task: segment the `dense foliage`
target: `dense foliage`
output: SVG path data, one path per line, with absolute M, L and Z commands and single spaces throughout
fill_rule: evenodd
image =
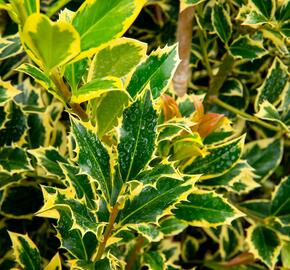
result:
M 289 37 L 290 31 L 290 0 L 147 0 L 96 0 L 76 1 L 0 0 L 1 15 L 0 68 L 0 269 L 127 269 L 173 270 L 178 269 L 230 269 L 235 270 L 290 269 L 290 171 L 289 167 L 290 127 Z M 185 92 L 177 91 L 180 75 L 185 75 Z M 192 14 L 190 24 L 185 25 L 183 20 L 186 13 Z M 187 49 L 190 62 L 183 57 Z M 187 36 L 187 41 L 179 38 Z

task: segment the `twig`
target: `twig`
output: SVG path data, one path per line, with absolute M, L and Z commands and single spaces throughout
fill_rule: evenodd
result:
M 145 237 L 140 236 L 139 237 L 136 243 L 135 248 L 130 256 L 126 265 L 125 270 L 131 270 L 136 260 L 137 256 L 139 253 L 141 249 L 145 239 L 143 238 Z

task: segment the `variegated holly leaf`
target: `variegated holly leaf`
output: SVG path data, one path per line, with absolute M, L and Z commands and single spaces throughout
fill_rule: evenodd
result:
M 133 39 L 125 38 L 121 38 L 112 41 L 105 47 L 96 53 L 90 66 L 88 77 L 89 80 L 93 80 L 97 78 L 101 78 L 109 76 L 112 76 L 120 78 L 128 74 L 132 69 L 136 67 L 139 62 L 146 57 L 147 44 Z
M 263 262 L 271 269 L 273 269 L 275 265 L 282 246 L 279 236 L 275 231 L 263 225 L 253 225 L 248 229 L 247 236 L 247 241 L 249 246 L 250 252 L 252 252 L 256 258 L 260 259 Z
M 135 179 L 136 175 L 145 167 L 152 157 L 155 147 L 157 120 L 157 113 L 153 106 L 150 90 L 145 92 L 145 93 L 127 108 L 123 113 L 123 120 L 120 129 L 120 141 L 118 145 L 118 160 L 120 173 L 124 182 Z
M 290 200 L 289 196 L 290 188 L 290 176 L 289 176 L 282 179 L 281 182 L 276 188 L 272 196 L 272 199 L 271 214 L 279 218 L 283 224 L 288 225 L 290 225 Z
M 198 250 L 200 246 L 198 240 L 195 238 L 189 235 L 188 234 L 182 243 L 181 251 L 181 255 L 182 259 L 186 262 L 188 262 L 194 259 Z
M 148 223 L 139 223 L 137 224 L 133 224 L 129 225 L 129 228 L 136 231 L 139 234 L 147 239 L 151 242 L 156 242 L 160 241 L 163 237 L 163 235 L 160 229 L 155 225 Z
M 185 9 L 191 6 L 195 6 L 205 1 L 206 0 L 180 0 L 180 12 L 181 12 Z
M 16 88 L 9 82 L 7 82 L 0 80 L 0 105 L 2 106 L 12 99 L 17 95 L 21 92 Z
M 243 159 L 247 160 L 250 166 L 255 169 L 255 174 L 260 177 L 259 181 L 262 181 L 271 175 L 275 169 L 280 163 L 282 158 L 283 152 L 283 144 L 281 139 L 269 138 L 265 139 L 250 142 L 250 143 L 246 144 L 245 149 L 243 156 Z
M 118 220 L 118 225 L 123 226 L 129 224 L 133 224 L 145 222 L 146 223 L 156 223 L 158 219 L 165 215 L 169 213 L 170 209 L 172 209 L 176 203 L 184 199 L 185 200 L 190 192 L 192 191 L 192 187 L 197 178 L 186 181 L 182 179 L 176 179 L 168 177 L 162 177 L 153 184 L 148 185 L 144 185 L 140 183 L 131 193 L 131 194 L 127 200 L 124 207 L 120 212 Z
M 73 135 L 76 141 L 77 145 L 76 150 L 78 154 L 78 157 L 77 161 L 81 169 L 81 172 L 84 172 L 91 176 L 98 184 L 98 189 L 100 189 L 104 195 L 107 200 L 110 201 L 112 190 L 113 182 L 112 184 L 111 173 L 110 157 L 108 151 L 105 147 L 101 142 L 95 132 L 80 122 L 72 118 L 71 117 Z
M 262 85 L 257 89 L 258 91 L 255 102 L 255 110 L 258 111 L 259 107 L 262 103 L 262 102 L 266 100 L 270 103 L 274 105 L 277 105 L 281 100 L 284 95 L 285 95 L 284 92 L 288 90 L 289 84 L 289 74 L 287 70 L 287 68 L 280 59 L 276 58 L 275 58 L 273 63 L 272 64 Z
M 212 226 L 215 227 L 219 225 L 226 224 L 230 224 L 232 220 L 233 220 L 244 215 L 230 204 L 221 196 L 214 192 L 203 191 L 199 190 L 194 190 L 186 199 L 175 205 L 174 209 L 171 210 L 175 217 L 185 222 L 190 225 L 195 226 L 208 227 Z
M 75 28 L 79 33 L 81 41 L 81 50 L 84 55 L 92 54 L 99 46 L 108 42 L 113 39 L 120 37 L 124 34 L 133 22 L 141 10 L 145 2 L 144 0 L 114 0 L 106 3 L 101 0 L 96 0 L 90 1 L 86 0 L 80 7 L 73 18 L 72 23 Z
M 21 148 L 15 147 L 10 147 L 6 146 L 8 147 L 1 147 L 0 150 L 0 165 L 1 171 L 2 173 L 6 172 L 10 174 L 15 173 L 19 173 L 25 171 L 31 170 L 32 168 L 30 164 L 30 162 L 26 152 Z
M 166 270 L 166 266 L 165 264 L 166 260 L 165 256 L 161 253 L 156 251 L 150 251 L 143 254 L 143 265 L 148 267 L 149 270 Z
M 260 186 L 254 179 L 257 177 L 254 172 L 254 169 L 244 160 L 240 160 L 236 165 L 224 174 L 220 176 L 205 180 L 204 180 L 197 184 L 204 187 L 219 188 L 221 187 L 233 192 L 240 193 L 246 193 Z
M 282 117 L 279 113 L 277 109 L 267 100 L 264 100 L 260 105 L 259 111 L 255 114 L 258 117 L 265 120 L 273 121 L 278 123 L 287 131 L 289 131 L 289 129 L 285 123 L 283 121 Z
M 253 215 L 263 219 L 271 215 L 271 202 L 270 200 L 262 199 L 252 199 L 254 200 L 249 200 L 242 202 L 239 204 L 242 209 L 244 209 L 245 214 L 246 213 L 249 213 Z
M 251 59 L 251 60 L 263 57 L 268 52 L 264 49 L 262 41 L 254 40 L 249 37 L 249 35 L 244 35 L 246 36 L 241 36 L 234 40 L 230 46 L 229 50 L 232 55 L 236 58 L 247 59 Z
M 203 174 L 200 179 L 206 179 L 221 175 L 225 173 L 235 165 L 238 161 L 241 156 L 243 148 L 244 140 L 244 136 L 238 138 L 217 146 L 211 146 L 207 147 L 207 154 L 203 157 L 204 156 L 199 156 L 188 162 L 184 165 L 183 172 L 186 174 Z
M 13 57 L 20 54 L 23 50 L 22 46 L 21 41 L 18 34 L 8 36 L 0 38 L 0 60 L 2 61 L 11 57 Z
M 180 233 L 186 229 L 188 225 L 184 221 L 180 220 L 173 216 L 167 216 L 169 217 L 165 217 L 158 222 L 161 232 L 166 236 L 172 236 L 176 235 Z
M 169 84 L 180 61 L 178 55 L 178 49 L 176 45 L 168 47 L 160 48 L 150 54 L 145 61 L 141 62 L 136 68 L 130 77 L 127 79 L 126 88 L 132 98 L 134 98 L 137 94 L 141 93 L 145 89 L 150 89 L 152 93 L 154 99 L 158 98 L 166 89 L 169 85 Z
M 28 235 L 24 235 L 12 232 L 9 232 L 10 237 L 12 242 L 13 251 L 17 262 L 23 269 L 40 270 L 41 268 L 41 259 L 39 251 L 35 244 L 31 240 Z
M 213 8 L 212 17 L 212 22 L 214 30 L 222 41 L 227 44 L 229 40 L 230 40 L 232 32 L 232 25 L 229 13 L 228 12 L 223 6 L 222 4 L 218 3 L 216 3 Z
M 46 266 L 44 269 L 45 270 L 62 270 L 61 258 L 59 254 L 60 253 L 56 253 L 54 256 Z
M 40 210 L 36 214 L 37 216 L 60 219 L 60 210 L 64 209 L 69 210 L 73 222 L 70 229 L 78 229 L 81 233 L 82 237 L 88 232 L 96 233 L 99 225 L 95 216 L 92 211 L 88 208 L 86 204 L 80 200 L 77 200 L 76 194 L 74 190 L 69 188 L 63 189 L 59 189 L 51 187 L 44 187 L 43 185 L 42 189 L 44 200 L 44 204 Z

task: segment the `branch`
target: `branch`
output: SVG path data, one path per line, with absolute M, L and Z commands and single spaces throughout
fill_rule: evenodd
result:
M 190 62 L 190 56 L 191 52 L 193 21 L 194 11 L 194 7 L 188 7 L 179 14 L 178 24 L 177 29 L 177 40 L 179 44 L 179 54 L 181 61 L 174 75 L 173 80 L 174 87 L 175 91 L 178 96 L 182 96 L 186 94 L 187 90 L 188 83 L 191 77 L 191 71 L 189 66 Z

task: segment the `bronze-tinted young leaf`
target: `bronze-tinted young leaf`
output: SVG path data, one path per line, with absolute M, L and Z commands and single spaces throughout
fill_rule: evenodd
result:
M 137 174 L 141 171 L 151 158 L 155 148 L 157 117 L 156 111 L 153 107 L 150 91 L 147 91 L 126 109 L 123 114 L 123 121 L 120 130 L 120 141 L 118 145 L 118 158 L 120 171 L 123 181 L 133 180 Z
M 108 152 L 97 136 L 96 133 L 91 130 L 80 122 L 72 118 L 71 118 L 73 134 L 76 140 L 78 147 L 77 149 L 78 153 L 78 163 L 81 168 L 83 172 L 88 173 L 94 180 L 98 182 L 99 188 L 104 194 L 106 198 L 109 202 L 112 189 L 110 159 Z
M 10 237 L 12 242 L 13 250 L 15 256 L 17 261 L 19 264 L 23 269 L 40 270 L 41 268 L 41 259 L 40 254 L 38 249 L 32 241 L 28 236 L 29 235 L 24 235 L 12 232 L 9 232 Z
M 202 226 L 206 227 L 215 226 L 223 224 L 230 224 L 232 220 L 242 216 L 243 214 L 237 210 L 234 206 L 230 205 L 226 200 L 215 192 L 211 192 L 196 190 L 191 193 L 187 198 L 187 199 L 178 203 L 172 211 L 175 217 L 185 222 L 190 225 L 195 226 Z
M 137 94 L 141 93 L 145 89 L 150 89 L 152 93 L 154 99 L 158 98 L 168 86 L 179 63 L 178 50 L 177 45 L 172 45 L 174 46 L 167 47 L 154 51 L 148 56 L 146 60 L 137 66 L 132 75 L 127 81 L 126 88 L 130 95 L 134 98 Z
M 248 229 L 247 236 L 247 240 L 250 250 L 254 255 L 255 257 L 259 259 L 267 265 L 270 269 L 274 268 L 276 262 L 282 246 L 282 244 L 277 233 L 271 229 L 262 225 L 253 225 Z
M 201 156 L 195 158 L 191 161 L 186 164 L 183 172 L 187 174 L 204 174 L 200 177 L 203 179 L 212 178 L 212 177 L 221 175 L 225 173 L 235 165 L 238 161 L 242 153 L 243 146 L 244 142 L 244 136 L 238 138 L 217 146 L 212 146 L 207 148 L 208 154 L 204 157 L 199 157 Z
M 276 187 L 275 191 L 272 196 L 272 200 L 271 213 L 272 215 L 277 217 L 285 224 L 290 225 L 290 200 L 289 196 L 290 188 L 290 176 L 289 176 L 282 179 L 280 184 Z

